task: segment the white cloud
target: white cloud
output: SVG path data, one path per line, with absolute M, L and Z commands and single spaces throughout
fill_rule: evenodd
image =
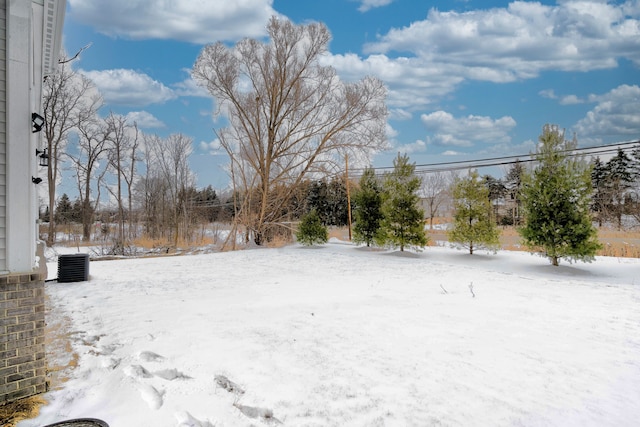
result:
M 387 84 L 389 89 L 387 101 L 392 110 L 399 111 L 403 110 L 405 114 L 410 114 L 409 110 L 423 108 L 450 93 L 465 79 L 458 74 L 450 72 L 439 64 L 431 64 L 419 58 L 400 58 L 392 59 L 384 55 L 372 55 L 364 59 L 354 54 L 347 54 L 343 55 L 328 55 L 322 58 L 323 65 L 332 65 L 344 80 L 349 81 L 357 80 L 366 75 L 372 75 L 378 77 Z
M 128 123 L 136 123 L 140 129 L 157 128 L 161 128 L 165 127 L 165 124 L 150 113 L 146 111 L 131 111 L 126 116 Z
M 487 147 L 483 150 L 478 151 L 477 155 L 484 157 L 498 157 L 508 155 L 525 155 L 529 153 L 534 153 L 538 144 L 529 138 L 528 140 L 515 144 L 510 142 L 500 143 Z
M 174 91 L 147 75 L 133 70 L 125 69 L 113 69 L 109 70 L 96 70 L 90 71 L 80 70 L 80 72 L 89 78 L 96 86 L 102 95 L 107 104 L 131 106 L 144 106 L 152 104 L 162 103 L 176 98 Z
M 201 150 L 206 152 L 211 155 L 215 155 L 226 154 L 221 144 L 220 140 L 217 138 L 214 140 L 209 142 L 203 141 L 200 142 L 199 146 Z
M 390 109 L 412 112 L 431 106 L 450 93 L 466 80 L 476 80 L 500 83 L 535 78 L 545 71 L 585 71 L 617 67 L 619 58 L 626 58 L 640 64 L 640 8 L 588 0 L 568 0 L 552 6 L 544 5 L 538 2 L 511 2 L 508 7 L 462 12 L 431 10 L 425 19 L 416 21 L 407 27 L 392 29 L 364 47 L 365 58 L 353 53 L 336 55 L 327 54 L 321 61 L 336 68 L 343 79 L 354 81 L 365 75 L 373 75 L 382 79 L 389 87 L 387 103 Z M 552 89 L 540 92 L 541 96 L 558 99 Z M 576 102 L 574 98 L 565 98 L 564 103 Z
M 414 143 L 402 145 L 397 147 L 396 151 L 406 154 L 418 153 L 425 152 L 427 148 L 427 142 L 420 140 L 416 140 Z
M 421 117 L 422 122 L 428 130 L 432 132 L 433 136 L 427 136 L 427 143 L 445 146 L 449 146 L 468 147 L 472 146 L 477 142 L 493 145 L 501 143 L 507 143 L 511 141 L 509 133 L 516 125 L 515 120 L 509 116 L 505 116 L 495 120 L 489 117 L 471 115 L 464 117 L 456 118 L 450 113 L 441 110 L 428 114 L 423 114 Z
M 397 137 L 398 133 L 399 132 L 390 125 L 387 122 L 385 130 L 386 136 L 388 139 L 392 139 L 396 137 Z
M 189 76 L 189 77 L 182 81 L 173 85 L 175 91 L 177 95 L 182 96 L 205 97 L 210 99 L 211 95 L 206 89 L 199 85 Z M 190 70 L 184 70 L 189 73 L 190 73 Z
M 357 9 L 361 12 L 365 12 L 369 10 L 374 8 L 386 6 L 392 3 L 395 0 L 360 0 L 361 6 Z
M 596 143 L 628 140 L 637 138 L 640 133 L 640 116 L 637 111 L 640 104 L 640 87 L 636 85 L 622 85 L 603 95 L 593 95 L 589 96 L 590 101 L 596 101 L 597 105 L 582 118 L 572 129 L 577 133 L 578 139 L 581 143 Z
M 546 89 L 548 90 L 543 90 L 538 93 L 541 97 L 555 100 L 559 99 L 558 103 L 561 105 L 568 105 L 581 104 L 586 102 L 584 99 L 580 98 L 576 95 L 569 95 L 561 96 L 557 95 L 553 89 Z
M 626 13 L 622 6 L 601 1 L 569 0 L 550 7 L 537 2 L 511 2 L 507 8 L 497 8 L 464 12 L 443 12 L 433 9 L 429 12 L 427 18 L 400 29 L 393 29 L 365 47 L 366 52 L 374 54 L 388 54 L 392 52 L 408 52 L 425 63 L 444 68 L 450 73 L 468 79 L 504 82 L 535 77 L 544 70 L 583 71 L 616 67 L 618 58 L 625 57 L 640 64 L 640 23 L 637 9 Z
M 390 119 L 399 120 L 403 121 L 412 119 L 413 115 L 408 111 L 404 109 L 400 108 L 392 108 L 388 110 L 389 116 Z
M 559 102 L 562 105 L 570 105 L 581 104 L 585 102 L 584 100 L 575 95 L 568 95 L 562 97 Z
M 98 31 L 109 36 L 133 39 L 172 39 L 201 44 L 222 40 L 236 40 L 246 36 L 250 37 L 263 36 L 266 31 L 266 24 L 271 16 L 279 14 L 272 7 L 273 0 L 213 1 L 177 0 L 167 1 L 145 0 L 114 0 L 106 1 L 84 0 L 69 0 L 69 18 L 93 27 Z
M 538 93 L 541 97 L 551 99 L 557 99 L 557 95 L 555 93 L 553 89 L 545 89 L 547 90 L 543 90 Z

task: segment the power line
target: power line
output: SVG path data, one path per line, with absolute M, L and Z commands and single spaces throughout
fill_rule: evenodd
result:
M 470 160 L 446 162 L 441 162 L 415 165 L 415 174 L 424 174 L 443 171 L 449 171 L 508 165 L 518 162 L 523 163 L 536 162 L 535 153 L 531 153 L 523 155 L 516 155 Z M 640 140 L 635 140 L 611 144 L 565 150 L 560 152 L 570 157 L 574 157 L 582 155 L 593 155 L 613 154 L 621 150 L 623 151 L 633 149 L 636 144 L 640 147 Z M 392 165 L 385 167 L 374 167 L 370 168 L 377 172 L 381 172 L 393 169 Z M 350 169 L 356 175 L 361 175 L 365 168 Z

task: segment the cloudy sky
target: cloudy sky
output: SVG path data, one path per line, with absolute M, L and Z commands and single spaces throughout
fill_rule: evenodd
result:
M 190 70 L 203 46 L 220 40 L 231 45 L 243 37 L 264 38 L 267 20 L 275 14 L 298 23 L 321 21 L 327 25 L 333 36 L 326 61 L 348 82 L 371 74 L 383 80 L 388 88 L 388 136 L 392 149 L 375 157 L 373 166 L 390 166 L 396 152 L 405 152 L 418 164 L 530 153 L 544 123 L 553 123 L 577 135 L 581 147 L 640 139 L 640 1 L 570 0 L 546 1 L 428 0 L 114 0 L 99 2 L 92 0 L 68 0 L 63 46 L 70 56 L 91 42 L 73 66 L 91 79 L 106 99 L 105 114 L 109 111 L 131 116 L 145 132 L 163 135 L 180 132 L 194 139 L 193 171 L 198 175 L 198 186 L 224 187 L 228 180 L 223 168 L 228 159 L 219 151 L 212 129 L 220 124 L 212 120 L 213 99 L 190 79 Z

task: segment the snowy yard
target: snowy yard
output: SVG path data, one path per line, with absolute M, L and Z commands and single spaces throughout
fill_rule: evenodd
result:
M 37 419 L 22 422 L 19 427 L 35 427 L 69 418 L 90 417 L 104 419 L 111 427 L 168 426 L 536 426 L 637 426 L 640 419 L 640 259 L 598 258 L 594 264 L 564 264 L 554 268 L 543 258 L 515 252 L 470 255 L 451 249 L 433 246 L 420 253 L 373 251 L 334 241 L 320 248 L 289 247 L 175 257 L 91 262 L 89 282 L 46 284 L 50 305 L 46 322 L 62 327 L 78 360 L 57 341 L 48 347 L 50 365 L 70 363 L 78 367 L 67 372 L 69 379 L 44 396 L 50 401 Z M 56 263 L 50 265 L 50 275 L 55 275 Z

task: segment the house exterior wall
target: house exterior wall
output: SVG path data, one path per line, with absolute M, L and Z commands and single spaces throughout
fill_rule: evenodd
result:
M 31 179 L 40 175 L 35 151 L 42 148 L 42 133 L 32 133 L 31 115 L 35 112 L 41 115 L 43 77 L 55 71 L 60 49 L 60 43 L 66 0 L 0 0 L 0 404 L 43 392 L 46 388 L 46 364 L 44 346 L 44 282 L 47 274 L 41 270 L 36 256 L 37 236 L 37 186 Z
M 6 194 L 6 171 L 7 167 L 6 160 L 6 110 L 6 42 L 6 0 L 0 0 L 0 273 L 7 270 L 6 259 Z
M 0 276 L 0 405 L 22 398 L 45 392 L 47 387 L 46 380 L 45 339 L 44 332 L 45 321 L 44 316 L 44 288 L 43 277 L 38 273 L 31 274 L 15 275 L 11 274 Z
M 6 157 L 6 243 L 7 247 L 6 260 L 6 269 L 13 273 L 29 272 L 34 268 L 35 248 L 35 219 L 33 210 L 36 198 L 36 187 L 31 181 L 31 177 L 35 175 L 35 134 L 31 135 L 31 112 L 36 112 L 30 83 L 35 79 L 32 57 L 36 55 L 32 48 L 34 40 L 32 32 L 32 11 L 31 2 L 8 0 L 6 9 L 7 23 L 7 56 L 6 60 L 7 96 L 6 122 L 7 126 Z

